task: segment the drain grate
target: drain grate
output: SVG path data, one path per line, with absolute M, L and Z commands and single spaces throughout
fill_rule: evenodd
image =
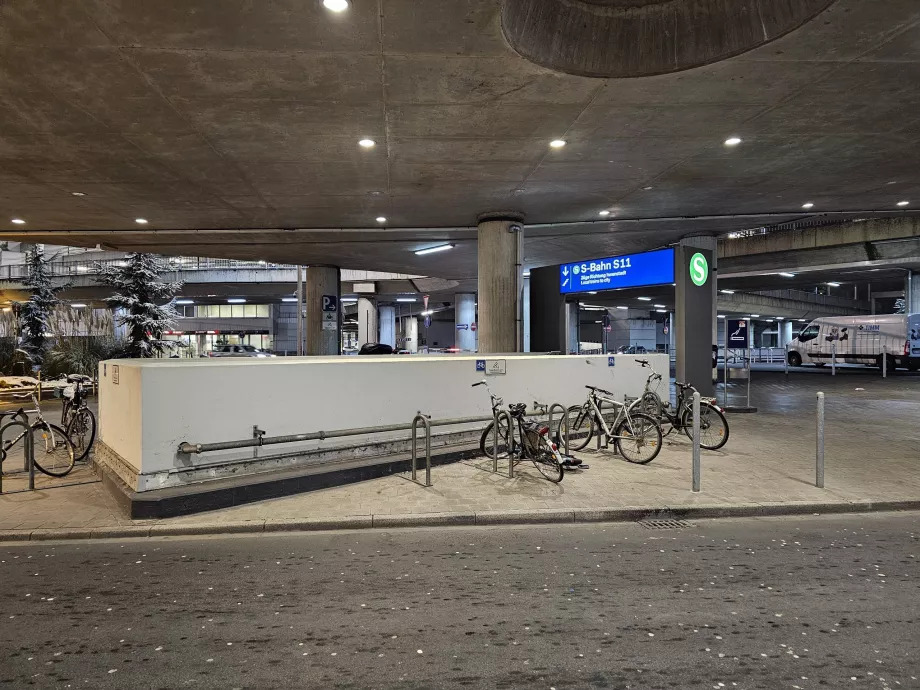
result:
M 674 529 L 687 528 L 692 526 L 692 524 L 682 519 L 645 519 L 639 521 L 638 524 L 648 529 Z

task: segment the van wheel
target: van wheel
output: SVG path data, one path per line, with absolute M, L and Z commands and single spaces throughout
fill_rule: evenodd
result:
M 788 362 L 790 366 L 797 367 L 802 366 L 802 358 L 800 354 L 796 352 L 790 352 L 788 356 Z

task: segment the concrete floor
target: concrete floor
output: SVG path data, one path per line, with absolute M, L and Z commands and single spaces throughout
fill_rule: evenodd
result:
M 1 687 L 110 688 L 460 688 L 739 688 L 920 688 L 917 631 L 920 626 L 920 534 L 916 514 L 881 514 L 703 521 L 687 529 L 649 530 L 636 524 L 418 530 L 101 542 L 44 543 L 0 548 Z

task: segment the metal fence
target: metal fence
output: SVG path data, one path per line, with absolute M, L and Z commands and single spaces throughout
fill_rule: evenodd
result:
M 297 266 L 261 261 L 246 261 L 231 259 L 223 259 L 192 257 L 173 257 L 164 260 L 170 269 L 176 271 L 239 270 L 295 270 Z M 126 262 L 122 259 L 93 260 L 89 257 L 84 261 L 56 261 L 48 263 L 51 275 L 57 277 L 70 277 L 99 275 L 99 266 L 124 266 Z M 28 276 L 28 267 L 23 264 L 0 266 L 0 280 L 22 280 Z

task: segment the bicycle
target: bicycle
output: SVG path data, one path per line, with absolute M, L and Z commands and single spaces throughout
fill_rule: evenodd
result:
M 509 411 L 513 421 L 516 425 L 521 443 L 517 442 L 512 431 L 503 418 L 499 417 L 498 440 L 498 449 L 495 448 L 494 420 L 483 431 L 480 442 L 480 448 L 484 456 L 493 458 L 497 449 L 499 457 L 507 457 L 511 448 L 509 462 L 515 463 L 525 459 L 531 460 L 539 472 L 548 480 L 555 483 L 560 482 L 564 477 L 563 458 L 558 449 L 558 444 L 548 441 L 549 427 L 525 419 L 526 403 L 509 404 Z M 503 399 L 493 394 L 484 380 L 471 385 L 475 387 L 485 385 L 490 396 L 493 415 L 502 407 Z
M 661 452 L 662 432 L 657 420 L 645 413 L 637 410 L 635 401 L 631 406 L 617 401 L 611 392 L 592 386 L 585 386 L 590 391 L 584 405 L 570 407 L 567 412 L 569 419 L 574 418 L 569 431 L 569 449 L 576 451 L 585 448 L 599 429 L 608 440 L 613 440 L 615 448 L 628 462 L 639 464 L 648 464 Z M 616 414 L 603 413 L 602 406 L 606 403 L 614 407 Z M 557 432 L 557 444 L 560 438 Z
M 74 445 L 64 430 L 60 427 L 45 420 L 35 392 L 12 396 L 19 399 L 30 398 L 35 406 L 35 410 L 24 410 L 28 414 L 37 414 L 37 420 L 31 424 L 34 442 L 34 464 L 44 474 L 54 477 L 64 477 L 73 469 L 75 454 Z M 25 438 L 27 432 L 24 428 L 21 433 L 12 440 L 4 441 L 0 453 L 0 463 L 7 458 L 10 450 L 15 444 Z M 0 437 L 7 428 L 14 425 L 22 426 L 22 422 L 14 421 L 4 424 L 0 431 Z
M 633 403 L 647 414 L 654 417 L 662 427 L 666 422 L 669 426 L 664 433 L 665 437 L 675 430 L 684 432 L 691 440 L 693 432 L 692 399 L 695 389 L 692 385 L 677 382 L 678 394 L 677 406 L 671 411 L 670 401 L 663 403 L 659 395 L 652 388 L 652 382 L 662 381 L 662 376 L 656 373 L 647 360 L 635 360 L 642 366 L 652 370 L 646 382 L 643 394 Z M 727 443 L 729 436 L 729 428 L 727 420 L 722 410 L 716 403 L 715 399 L 706 397 L 700 400 L 700 446 L 708 450 L 718 450 Z
M 74 445 L 76 454 L 75 461 L 79 462 L 85 459 L 91 450 L 96 436 L 97 426 L 95 417 L 86 404 L 86 395 L 85 386 L 92 381 L 88 376 L 80 375 L 67 375 L 66 380 L 70 385 L 63 390 L 63 403 L 61 421 L 61 425 Z

